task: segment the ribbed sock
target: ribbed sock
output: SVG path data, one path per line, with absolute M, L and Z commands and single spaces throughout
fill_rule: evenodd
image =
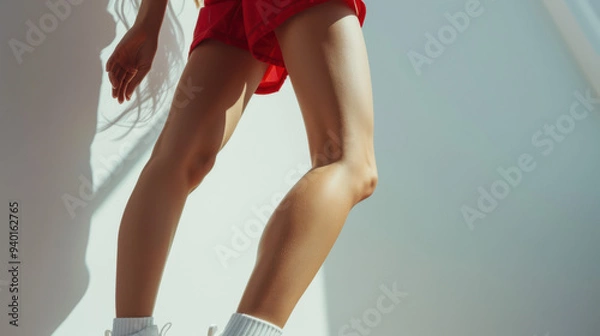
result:
M 153 324 L 153 317 L 134 317 L 132 318 L 114 318 L 113 325 L 112 336 L 126 336 L 140 331 L 144 329 Z
M 277 326 L 267 321 L 246 314 L 238 313 L 234 313 L 231 317 L 225 328 L 222 336 L 279 336 L 282 334 L 283 330 Z

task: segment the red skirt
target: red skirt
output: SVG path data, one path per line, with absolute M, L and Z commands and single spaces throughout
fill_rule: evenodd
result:
M 288 75 L 274 30 L 287 19 L 303 10 L 329 0 L 205 0 L 205 6 L 200 9 L 191 45 L 188 54 L 205 39 L 212 38 L 249 51 L 256 59 L 268 63 L 269 65 L 255 93 L 260 94 L 269 94 L 279 91 Z M 354 10 L 362 28 L 366 15 L 366 6 L 363 0 L 345 0 L 349 7 Z

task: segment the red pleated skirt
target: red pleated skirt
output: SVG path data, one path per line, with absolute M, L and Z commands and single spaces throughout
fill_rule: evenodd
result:
M 228 44 L 247 50 L 258 60 L 268 63 L 269 65 L 255 93 L 260 94 L 269 94 L 279 91 L 288 75 L 274 30 L 287 19 L 303 10 L 329 0 L 205 0 L 205 6 L 200 9 L 193 37 L 193 41 L 189 49 L 188 57 L 196 46 L 208 38 L 216 39 Z M 344 0 L 355 12 L 362 28 L 366 15 L 366 6 L 363 0 Z

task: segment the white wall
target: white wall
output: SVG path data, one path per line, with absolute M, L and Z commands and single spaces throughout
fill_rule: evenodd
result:
M 483 12 L 430 64 L 424 64 L 419 76 L 406 54 L 412 50 L 424 55 L 427 32 L 435 33 L 449 23 L 443 14 L 464 10 L 467 1 L 380 2 L 370 5 L 370 21 L 366 31 L 373 70 L 376 108 L 376 144 L 381 183 L 376 194 L 354 213 L 325 266 L 326 289 L 332 335 L 353 316 L 360 317 L 369 307 L 375 307 L 380 285 L 397 282 L 398 288 L 408 294 L 374 329 L 372 335 L 467 336 L 597 335 L 600 330 L 599 318 L 600 272 L 598 254 L 600 211 L 597 206 L 600 195 L 597 174 L 600 163 L 597 145 L 600 139 L 599 104 L 560 142 L 554 141 L 553 151 L 543 156 L 544 147 L 536 147 L 532 140 L 536 132 L 569 112 L 576 91 L 584 92 L 589 86 L 541 1 L 481 1 Z M 492 211 L 474 222 L 472 231 L 461 214 L 463 204 L 476 209 L 480 186 L 489 191 L 493 182 L 501 178 L 496 168 L 515 166 L 520 155 L 529 153 L 536 164 Z
M 541 1 L 481 1 L 480 13 L 444 52 L 417 70 L 407 53 L 425 55 L 426 33 L 434 33 L 449 23 L 443 14 L 464 11 L 468 0 L 410 2 L 369 1 L 365 30 L 372 69 L 376 114 L 376 145 L 380 182 L 376 193 L 354 209 L 333 251 L 286 325 L 286 335 L 407 335 L 412 336 L 597 335 L 600 330 L 600 268 L 597 263 L 600 223 L 597 143 L 600 139 L 599 103 L 559 142 L 544 134 L 534 143 L 532 137 L 547 124 L 565 121 L 577 92 L 584 93 L 590 85 Z M 50 11 L 43 2 L 3 3 L 0 8 L 0 36 L 5 46 L 0 49 L 0 146 L 2 239 L 0 245 L 2 268 L 9 267 L 8 201 L 16 198 L 20 203 L 19 256 L 20 328 L 10 327 L 8 314 L 2 312 L 0 335 L 100 335 L 112 325 L 117 230 L 122 212 L 157 134 L 151 131 L 148 143 L 140 141 L 150 125 L 118 140 L 123 128 L 96 133 L 103 120 L 124 110 L 112 100 L 103 65 L 126 30 L 115 16 L 113 1 L 83 1 L 19 62 L 7 42 L 12 38 L 25 42 L 28 18 L 34 22 Z M 238 257 L 223 263 L 214 251 L 220 245 L 232 247 L 233 227 L 242 228 L 252 220 L 265 224 L 255 210 L 269 205 L 292 186 L 287 174 L 297 179 L 308 167 L 308 150 L 300 114 L 289 81 L 279 94 L 254 97 L 235 133 L 204 182 L 188 199 L 164 276 L 155 314 L 158 324 L 174 323 L 167 335 L 203 334 L 212 322 L 224 326 L 238 302 L 254 262 L 258 237 L 251 238 Z M 535 165 L 488 214 L 468 225 L 460 210 L 465 205 L 477 210 L 478 186 L 488 190 L 501 177 L 497 169 L 517 165 L 520 155 L 528 153 Z M 181 61 L 187 52 L 197 13 L 191 1 L 172 1 L 177 15 L 172 27 L 180 27 L 185 35 L 179 45 L 171 28 L 163 27 L 161 44 Z M 376 319 L 381 295 L 394 285 L 403 294 L 378 321 L 361 322 L 366 331 L 352 330 L 351 318 Z M 175 81 L 183 68 L 160 53 L 151 74 L 159 84 L 168 69 Z M 8 271 L 0 273 L 0 300 L 6 313 L 10 302 Z M 82 201 L 70 213 L 63 200 L 66 194 Z M 95 194 L 91 195 L 86 180 L 92 181 Z

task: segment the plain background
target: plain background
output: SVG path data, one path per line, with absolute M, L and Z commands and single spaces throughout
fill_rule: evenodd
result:
M 600 104 L 545 155 L 532 143 L 532 136 L 568 113 L 576 92 L 585 92 L 590 87 L 541 1 L 481 1 L 482 13 L 436 57 L 416 71 L 408 56 L 411 51 L 425 56 L 426 33 L 436 34 L 449 23 L 445 15 L 463 11 L 470 0 L 394 1 L 368 1 L 364 31 L 369 51 L 375 103 L 375 140 L 380 183 L 374 195 L 354 208 L 333 250 L 287 324 L 285 335 L 530 336 L 591 336 L 600 334 L 600 178 L 600 114 Z M 2 239 L 0 243 L 1 269 L 8 269 L 8 201 L 20 200 L 20 328 L 8 326 L 9 272 L 0 271 L 0 335 L 95 336 L 112 327 L 117 233 L 121 214 L 154 142 L 140 142 L 149 125 L 117 140 L 126 128 L 118 127 L 96 134 L 97 126 L 124 109 L 112 100 L 104 64 L 126 30 L 115 13 L 113 1 L 84 0 L 18 62 L 9 45 L 11 39 L 26 41 L 27 19 L 39 26 L 39 19 L 50 11 L 43 1 L 3 2 L 0 8 L 0 146 Z M 160 326 L 169 321 L 174 324 L 168 335 L 204 335 L 212 322 L 223 326 L 236 307 L 254 263 L 258 237 L 250 237 L 244 246 L 238 235 L 248 223 L 264 223 L 258 209 L 267 210 L 309 166 L 308 148 L 301 117 L 289 80 L 279 94 L 255 96 L 212 172 L 188 199 L 164 275 L 154 317 Z M 160 41 L 181 63 L 172 63 L 159 54 L 151 74 L 159 82 L 170 76 L 170 89 L 162 96 L 170 102 L 191 38 L 197 14 L 193 1 L 174 0 L 170 25 L 183 31 L 183 41 L 174 40 L 175 30 L 164 27 Z M 496 169 L 516 166 L 521 155 L 530 154 L 536 164 L 485 217 L 468 226 L 460 210 L 464 205 L 476 209 L 481 187 L 489 192 L 493 183 L 502 178 Z M 384 285 L 406 293 L 389 313 L 376 313 Z M 369 334 L 343 328 L 354 319 L 370 321 Z M 238 248 L 239 255 L 224 262 L 215 249 Z M 69 211 L 64 200 L 79 200 L 79 206 Z M 126 5 L 127 18 L 132 21 L 135 13 Z M 155 107 L 160 115 L 166 106 Z

